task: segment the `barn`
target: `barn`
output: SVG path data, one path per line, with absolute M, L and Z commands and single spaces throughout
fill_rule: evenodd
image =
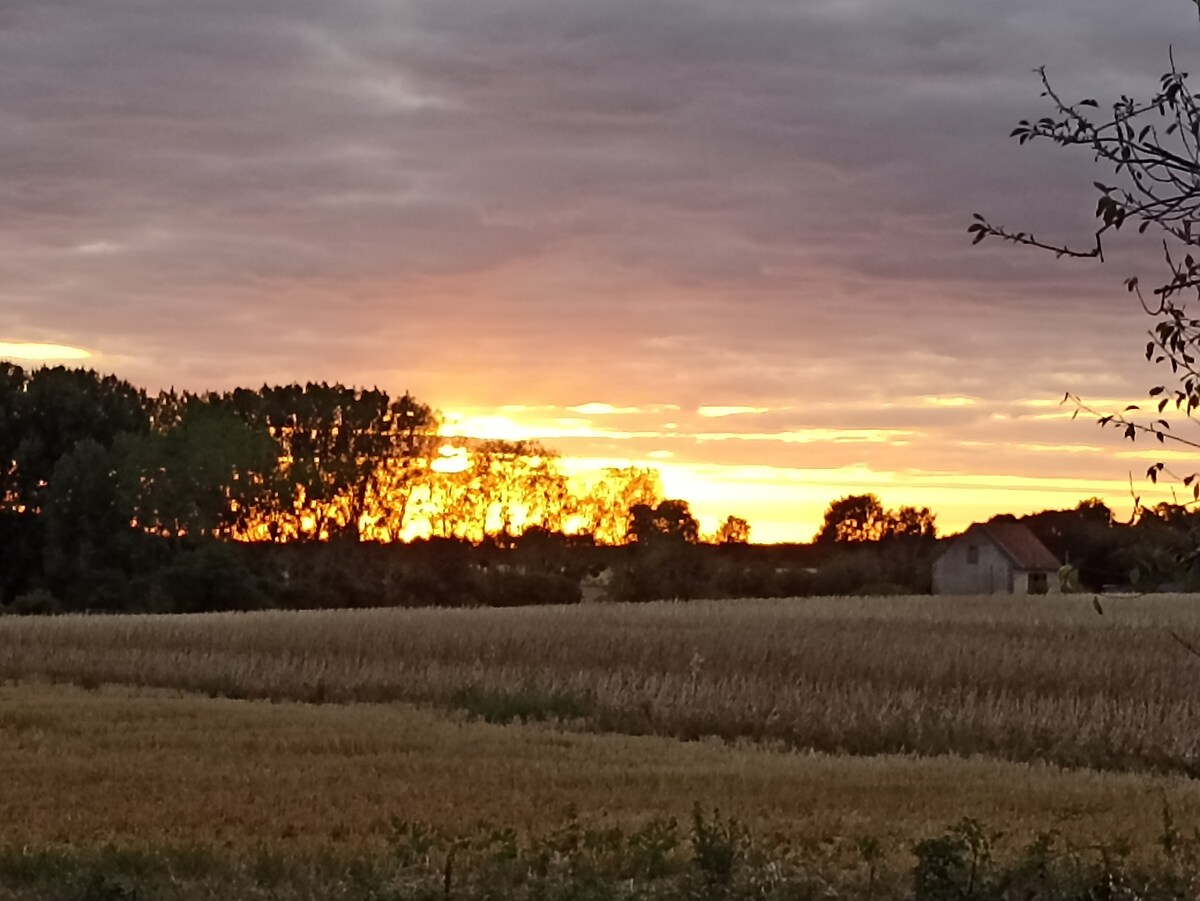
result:
M 1058 570 L 1061 564 L 1039 539 L 1025 525 L 1015 522 L 995 522 L 974 524 L 960 535 L 950 540 L 949 546 L 933 563 L 932 580 L 933 594 L 992 594 L 1033 595 L 1059 592 Z

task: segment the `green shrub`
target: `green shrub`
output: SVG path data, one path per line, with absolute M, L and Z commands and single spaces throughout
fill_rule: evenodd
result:
M 471 686 L 456 692 L 450 699 L 451 705 L 487 722 L 504 724 L 519 721 L 525 722 L 554 720 L 565 721 L 586 718 L 592 711 L 592 705 L 587 701 L 576 696 L 561 692 L 545 692 L 534 689 L 528 689 L 517 692 L 485 690 Z
M 990 870 L 992 844 L 995 837 L 985 831 L 981 824 L 971 818 L 964 818 L 961 822 L 943 834 L 917 843 L 912 850 L 918 861 L 913 873 L 914 901 L 982 901 L 1000 896 L 994 891 Z

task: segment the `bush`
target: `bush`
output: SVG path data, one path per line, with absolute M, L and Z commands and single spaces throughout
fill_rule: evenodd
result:
M 593 705 L 577 696 L 562 692 L 546 692 L 531 688 L 515 692 L 485 690 L 472 686 L 454 693 L 450 700 L 451 705 L 489 723 L 507 724 L 515 721 L 530 722 L 540 722 L 550 720 L 566 721 L 585 718 L 591 711 Z
M 567 605 L 581 603 L 582 593 L 579 581 L 564 575 L 542 572 L 521 572 L 493 568 L 479 573 L 476 594 L 477 602 L 483 606 L 508 607 L 535 605 Z
M 63 612 L 63 606 L 60 600 L 51 592 L 43 588 L 35 588 L 15 598 L 5 611 L 14 615 L 50 615 Z
M 999 896 L 992 889 L 989 869 L 993 836 L 989 835 L 977 821 L 966 818 L 942 835 L 919 842 L 912 850 L 918 861 L 913 873 L 914 901 L 965 901 L 969 899 L 988 899 Z
M 711 820 L 706 818 L 698 802 L 693 809 L 693 827 L 691 837 L 694 863 L 711 885 L 727 885 L 732 881 L 736 867 L 743 855 L 748 838 L 748 833 L 735 818 L 722 819 L 718 810 L 714 810 Z
M 242 558 L 239 548 L 229 544 L 212 541 L 180 554 L 158 573 L 155 582 L 155 595 L 165 610 L 176 612 L 204 612 L 255 608 L 261 606 L 261 598 L 255 579 Z

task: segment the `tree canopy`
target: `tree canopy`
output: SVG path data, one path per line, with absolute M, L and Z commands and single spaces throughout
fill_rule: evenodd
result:
M 936 537 L 936 517 L 929 509 L 904 506 L 894 510 L 885 509 L 877 495 L 869 494 L 846 496 L 832 502 L 826 510 L 822 526 L 814 539 L 817 544 L 859 544 L 903 537 L 932 539 Z

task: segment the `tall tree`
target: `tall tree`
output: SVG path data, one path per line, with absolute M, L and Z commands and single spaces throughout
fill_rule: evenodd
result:
M 825 512 L 823 524 L 814 540 L 819 544 L 857 544 L 902 538 L 919 539 L 931 539 L 936 537 L 936 517 L 929 509 L 904 506 L 896 510 L 885 509 L 877 496 L 873 494 L 845 496 L 831 503 Z
M 19 493 L 16 479 L 17 467 L 17 450 L 20 439 L 20 409 L 26 381 L 24 369 L 12 363 L 0 362 L 0 510 L 14 510 L 18 504 Z
M 659 474 L 655 469 L 632 467 L 608 468 L 574 499 L 573 512 L 578 532 L 591 534 L 598 543 L 612 545 L 627 541 L 630 515 L 633 508 L 640 504 L 653 508 L 661 502 L 664 494 Z
M 103 448 L 111 447 L 117 436 L 125 433 L 144 434 L 150 429 L 150 406 L 144 392 L 113 376 L 102 376 L 93 370 L 44 367 L 24 375 L 19 368 L 8 365 L 0 375 L 3 412 L 6 436 L 0 440 L 0 451 L 9 462 L 0 465 L 5 480 L 0 498 L 8 509 L 40 510 L 55 466 L 80 441 L 91 441 Z
M 354 389 L 339 385 L 308 383 L 248 390 L 239 389 L 221 399 L 249 424 L 266 432 L 279 446 L 275 509 L 268 514 L 273 537 L 310 540 L 346 536 L 358 539 L 371 500 L 380 498 L 380 486 L 392 463 L 417 455 L 421 437 L 436 422 L 430 409 L 407 394 L 393 402 L 384 391 Z
M 44 494 L 45 550 L 44 574 L 47 582 L 56 595 L 78 608 L 119 609 L 125 602 L 130 574 L 140 562 L 137 552 L 142 545 L 131 512 L 130 485 L 124 475 L 122 461 L 124 440 L 117 440 L 111 448 L 88 437 L 79 441 L 57 460 Z
M 682 544 L 696 544 L 699 540 L 699 526 L 686 501 L 675 499 L 663 500 L 655 508 L 645 504 L 635 504 L 629 512 L 628 540 L 639 545 L 667 542 Z
M 537 442 L 523 441 L 460 439 L 458 447 L 464 455 L 465 465 L 444 472 L 431 465 L 425 474 L 429 487 L 426 512 L 434 533 L 443 537 L 458 537 L 477 542 L 489 536 L 509 540 L 531 526 L 558 533 L 563 529 L 570 499 L 565 477 L 558 470 L 557 455 Z
M 121 478 L 130 497 L 130 516 L 142 529 L 170 539 L 211 537 L 232 538 L 243 533 L 265 493 L 277 463 L 276 446 L 267 435 L 252 428 L 226 407 L 215 406 L 204 398 L 192 397 L 183 405 L 174 426 L 119 441 Z
M 714 538 L 714 543 L 724 545 L 749 543 L 750 533 L 750 525 L 746 519 L 730 515 L 719 527 Z
M 879 540 L 885 535 L 887 514 L 878 497 L 873 494 L 845 496 L 831 503 L 825 511 L 822 527 L 814 539 L 818 544 L 845 543 L 853 544 Z

